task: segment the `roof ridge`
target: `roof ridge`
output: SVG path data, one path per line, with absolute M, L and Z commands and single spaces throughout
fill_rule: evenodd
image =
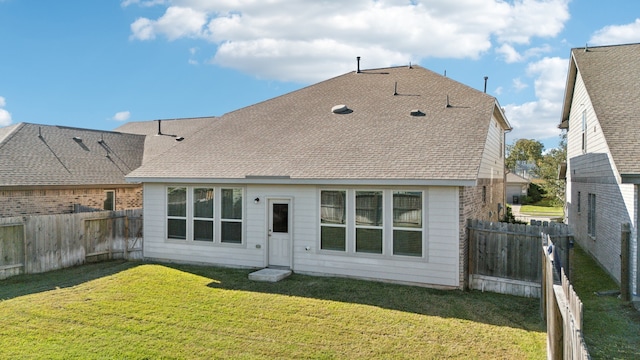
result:
M 0 137 L 0 149 L 6 144 L 10 141 L 10 139 L 14 137 L 17 132 L 24 127 L 26 123 L 22 122 L 14 125 L 9 125 L 8 127 L 14 126 L 14 128 L 8 131 L 8 132 L 4 137 Z

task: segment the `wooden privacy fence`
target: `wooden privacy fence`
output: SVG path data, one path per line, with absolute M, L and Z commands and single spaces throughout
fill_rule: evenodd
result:
M 553 255 L 557 248 L 549 238 L 547 238 L 548 246 L 542 246 L 542 260 L 543 264 L 542 281 L 542 289 L 543 295 L 541 299 L 542 314 L 547 324 L 547 349 L 548 359 L 590 359 L 582 333 L 582 318 L 583 308 L 582 303 L 575 292 L 566 275 L 563 267 L 556 266 L 558 257 Z
M 111 259 L 142 259 L 142 209 L 69 214 L 0 218 L 0 279 L 24 273 L 39 273 L 77 265 L 87 262 Z
M 539 256 L 542 234 L 546 234 L 567 250 L 572 236 L 567 225 L 559 223 L 546 223 L 539 225 L 531 225 L 481 221 L 477 220 L 468 220 L 467 227 L 467 232 L 469 247 L 468 271 L 470 288 L 481 290 L 527 297 L 541 297 L 541 284 L 542 264 Z M 568 264 L 568 251 L 563 251 L 566 256 L 565 260 Z

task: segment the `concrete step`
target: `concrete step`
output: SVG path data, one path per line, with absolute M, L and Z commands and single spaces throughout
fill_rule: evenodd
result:
M 250 273 L 249 276 L 249 280 L 258 281 L 273 282 L 277 282 L 291 275 L 293 271 L 285 269 L 278 269 L 266 268 Z

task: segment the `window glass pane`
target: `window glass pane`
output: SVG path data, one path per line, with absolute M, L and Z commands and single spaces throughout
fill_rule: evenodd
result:
M 326 250 L 331 250 L 346 251 L 346 238 L 345 234 L 346 232 L 344 227 L 321 226 L 321 249 Z
M 106 198 L 105 199 L 103 208 L 106 210 L 112 211 L 116 209 L 114 205 L 115 201 L 115 192 L 113 191 L 106 191 L 105 194 Z
M 167 227 L 168 229 L 168 239 L 177 239 L 186 240 L 186 220 L 182 219 L 168 219 Z
M 321 223 L 341 224 L 345 224 L 345 215 L 346 191 L 321 191 Z
M 194 213 L 194 217 L 199 218 L 213 218 L 213 194 L 214 192 L 212 188 L 195 188 L 193 191 Z
M 288 204 L 273 204 L 273 212 L 272 217 L 273 226 L 272 231 L 279 233 L 288 233 Z
M 422 228 L 422 192 L 394 192 L 393 197 L 393 226 L 397 227 Z
M 175 216 L 186 217 L 186 188 L 180 187 L 169 187 L 167 195 L 168 211 L 168 216 Z
M 370 229 L 356 228 L 356 252 L 374 253 L 381 254 L 382 252 L 382 229 Z
M 356 225 L 382 226 L 383 222 L 382 210 L 383 206 L 382 201 L 382 191 L 356 191 Z
M 393 233 L 393 251 L 394 255 L 422 256 L 422 231 L 416 231 L 394 230 Z
M 213 221 L 199 220 L 194 220 L 193 224 L 194 224 L 193 234 L 194 240 L 199 241 L 208 241 L 213 242 Z
M 242 219 L 242 189 L 237 188 L 235 189 L 222 189 L 221 191 L 222 201 L 221 199 L 222 212 L 221 217 L 224 219 Z
M 242 222 L 221 222 L 221 242 L 226 243 L 235 243 L 240 244 L 242 241 Z

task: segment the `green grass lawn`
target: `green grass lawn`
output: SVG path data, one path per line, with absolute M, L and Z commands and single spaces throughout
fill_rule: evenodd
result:
M 520 213 L 526 215 L 534 216 L 557 217 L 563 217 L 563 208 L 561 207 L 540 206 L 536 205 L 522 205 L 520 209 Z
M 583 303 L 583 332 L 589 353 L 593 359 L 640 359 L 640 313 L 631 304 L 621 301 L 616 295 L 600 296 L 596 293 L 605 293 L 620 289 L 617 283 L 598 266 L 596 262 L 583 251 L 579 246 L 575 246 L 572 259 L 572 283 L 576 292 Z
M 293 358 L 336 359 L 412 358 L 423 359 L 459 358 L 480 359 L 546 359 L 546 335 L 539 311 L 539 300 L 481 292 L 443 291 L 424 288 L 337 278 L 310 277 L 296 274 L 278 283 L 251 282 L 247 278 L 249 271 L 196 266 L 119 262 L 107 262 L 36 275 L 20 276 L 0 281 L 0 359 L 38 358 L 49 359 L 208 359 L 219 358 L 252 359 Z

